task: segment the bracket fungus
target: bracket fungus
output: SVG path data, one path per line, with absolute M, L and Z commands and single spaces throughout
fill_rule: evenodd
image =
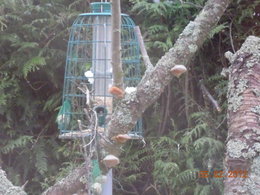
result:
M 181 76 L 179 75 L 181 75 L 187 71 L 187 68 L 183 65 L 175 65 L 170 71 L 174 76 L 179 77 Z
M 120 134 L 111 138 L 112 140 L 117 142 L 120 143 L 124 143 L 129 140 L 132 139 L 130 138 L 132 137 L 127 134 Z
M 119 87 L 111 86 L 113 87 L 109 88 L 109 93 L 113 95 L 118 98 L 123 98 L 125 93 L 122 89 L 118 88 Z
M 111 155 L 107 155 L 102 161 L 104 165 L 108 168 L 111 168 L 119 164 L 120 162 L 119 158 L 115 157 L 117 156 Z

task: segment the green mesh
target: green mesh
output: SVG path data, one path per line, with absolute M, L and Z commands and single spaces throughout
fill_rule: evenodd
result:
M 92 177 L 93 181 L 99 176 L 101 175 L 101 171 L 99 167 L 98 160 L 92 160 L 92 168 L 93 166 L 92 171 Z
M 91 98 L 96 106 L 102 106 L 100 107 L 96 107 L 98 116 L 98 123 L 101 128 L 105 127 L 112 113 L 112 95 L 108 92 L 113 83 L 112 67 L 111 60 L 112 56 L 111 43 L 112 45 L 111 35 L 112 31 L 111 4 L 107 2 L 97 2 L 91 4 L 92 9 L 92 13 L 84 13 L 79 15 L 74 22 L 70 30 L 70 35 L 68 43 L 64 80 L 63 97 L 63 102 L 69 100 L 71 105 L 71 111 L 66 113 L 70 114 L 69 123 L 65 120 L 60 122 L 59 128 L 61 134 L 79 132 L 79 127 L 77 121 L 79 120 L 86 126 L 91 123 L 86 116 L 84 109 L 86 107 L 86 94 L 79 90 L 82 85 L 86 85 L 91 93 Z M 137 36 L 135 32 L 135 25 L 132 19 L 127 14 L 121 14 L 121 48 L 122 66 L 124 73 L 124 87 L 136 87 L 141 78 L 141 58 L 139 45 Z M 136 125 L 130 133 L 134 137 L 142 138 L 142 119 L 139 119 Z M 61 114 L 60 119 L 62 120 L 65 116 Z M 106 108 L 103 112 L 101 107 Z
M 64 101 L 62 106 L 59 111 L 58 115 L 56 119 L 57 125 L 58 123 L 58 128 L 60 129 L 64 129 L 65 127 L 69 125 L 71 117 L 71 104 L 69 100 L 65 100 L 67 101 Z

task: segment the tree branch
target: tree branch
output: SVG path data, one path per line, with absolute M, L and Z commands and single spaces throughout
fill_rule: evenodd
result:
M 74 170 L 66 177 L 51 187 L 46 190 L 42 195 L 69 195 L 73 194 L 79 190 L 80 189 L 84 189 L 84 188 L 86 185 L 84 180 L 82 179 L 85 174 L 86 176 L 86 166 L 87 165 L 83 164 L 82 165 Z
M 209 0 L 194 21 L 189 23 L 180 35 L 173 48 L 170 49 L 158 62 L 152 71 L 145 74 L 138 86 L 136 91 L 126 95 L 124 99 L 120 102 L 114 112 L 108 125 L 109 139 L 119 134 L 124 134 L 131 130 L 135 125 L 137 121 L 145 110 L 156 101 L 172 79 L 170 71 L 176 64 L 180 64 L 187 65 L 198 49 L 203 43 L 208 36 L 208 34 L 220 18 L 231 1 L 232 0 Z M 120 153 L 119 146 L 115 144 L 113 150 L 107 149 L 111 153 L 117 155 Z
M 123 74 L 121 56 L 121 15 L 120 0 L 113 0 L 112 3 L 112 47 L 111 45 L 112 53 L 112 58 L 113 78 L 113 85 L 121 89 L 123 89 Z
M 200 80 L 199 85 L 200 83 L 200 87 L 204 96 L 207 96 L 210 101 L 219 113 L 220 111 L 221 113 L 221 109 L 218 103 L 213 97 L 207 89 L 204 84 L 202 80 Z
M 152 64 L 145 48 L 144 42 L 139 26 L 137 26 L 136 25 L 135 30 L 138 40 L 139 44 L 141 53 L 144 63 L 146 67 L 146 71 L 151 71 L 153 69 L 153 65 Z

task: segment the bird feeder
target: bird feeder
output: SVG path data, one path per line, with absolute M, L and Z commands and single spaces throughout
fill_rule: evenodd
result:
M 88 124 L 89 120 L 86 115 L 83 109 L 90 105 L 96 111 L 98 118 L 98 125 L 103 128 L 106 126 L 109 116 L 112 112 L 112 96 L 109 92 L 109 88 L 112 86 L 113 80 L 111 60 L 112 53 L 111 48 L 112 25 L 111 24 L 111 4 L 107 2 L 91 3 L 91 13 L 84 13 L 79 15 L 74 22 L 71 28 L 68 44 L 66 63 L 63 94 L 63 104 L 58 115 L 57 120 L 61 135 L 69 133 L 73 134 L 79 132 L 78 120 L 82 120 L 82 124 Z M 135 87 L 141 79 L 140 61 L 140 51 L 137 36 L 134 30 L 135 25 L 132 19 L 127 14 L 121 14 L 121 49 L 122 66 L 124 73 L 124 87 Z M 140 119 L 133 130 L 129 134 L 134 138 L 139 138 L 142 134 L 142 123 Z M 92 103 L 88 102 L 88 98 L 84 92 L 84 88 L 92 99 Z

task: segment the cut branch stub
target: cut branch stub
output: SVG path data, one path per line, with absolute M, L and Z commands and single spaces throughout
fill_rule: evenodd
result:
M 95 182 L 97 183 L 92 184 L 91 188 L 94 193 L 94 194 L 98 194 L 98 195 L 102 193 L 102 184 Z
M 225 56 L 228 60 L 231 64 L 232 63 L 234 59 L 234 54 L 232 52 L 228 51 L 225 53 Z
M 109 93 L 113 95 L 118 98 L 123 98 L 125 93 L 123 90 L 117 87 L 113 86 L 114 87 L 109 88 Z
M 188 70 L 187 69 L 184 65 L 175 65 L 170 71 L 174 76 L 179 77 L 184 73 Z

